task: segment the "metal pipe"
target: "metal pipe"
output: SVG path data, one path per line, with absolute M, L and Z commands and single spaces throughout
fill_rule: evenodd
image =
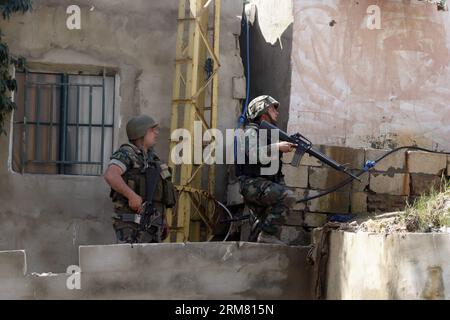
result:
M 91 142 L 92 126 L 92 95 L 93 91 L 92 87 L 89 87 L 89 127 L 88 146 L 88 161 L 91 161 L 91 148 L 92 140 Z
M 76 111 L 76 134 L 75 141 L 76 139 L 75 146 L 75 160 L 78 161 L 79 151 L 78 144 L 79 146 L 79 129 L 80 125 L 79 120 L 80 99 L 80 87 L 77 87 L 77 97 L 76 102 L 77 100 Z
M 52 85 L 50 88 L 50 124 L 48 150 L 48 155 L 47 160 L 49 160 L 50 161 L 52 157 L 52 151 L 53 147 L 52 143 L 53 127 L 53 112 L 54 108 L 53 105 L 54 101 L 53 96 L 53 90 L 54 86 Z
M 102 115 L 101 134 L 101 164 L 102 162 L 101 168 L 101 172 L 103 173 L 104 150 L 104 132 L 105 112 L 105 70 L 103 71 L 102 86 L 103 84 L 102 91 Z
M 36 107 L 36 124 L 35 129 L 36 131 L 34 145 L 35 143 L 35 159 L 40 160 L 40 110 L 41 106 L 40 105 L 41 96 L 40 85 L 36 86 L 36 99 L 35 103 Z

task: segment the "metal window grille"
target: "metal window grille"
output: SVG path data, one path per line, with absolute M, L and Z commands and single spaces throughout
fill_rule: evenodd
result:
M 115 78 L 111 76 L 99 75 L 82 75 L 25 72 L 16 74 L 18 89 L 14 96 L 18 107 L 14 114 L 13 153 L 13 170 L 24 173 L 37 173 L 77 175 L 101 175 L 113 148 L 115 110 L 114 101 Z

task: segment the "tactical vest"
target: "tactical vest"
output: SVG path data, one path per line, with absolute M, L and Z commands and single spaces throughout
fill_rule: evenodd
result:
M 175 202 L 175 193 L 173 185 L 171 181 L 171 173 L 167 165 L 163 163 L 152 150 L 147 154 L 132 144 L 123 144 L 120 148 L 124 148 L 127 152 L 131 159 L 131 167 L 122 176 L 123 179 L 128 186 L 145 201 L 145 198 L 147 183 L 156 183 L 146 181 L 146 172 L 147 166 L 156 167 L 160 173 L 157 178 L 155 190 L 153 196 L 153 202 L 158 211 L 164 212 L 164 208 L 170 208 L 174 206 Z M 110 196 L 113 202 L 115 214 L 130 213 L 137 213 L 129 207 L 127 198 L 121 194 L 112 189 L 111 190 Z
M 246 150 L 245 155 L 245 164 L 236 164 L 236 175 L 241 178 L 250 177 L 263 177 L 267 179 L 279 183 L 282 179 L 282 162 L 281 160 L 282 154 L 280 151 L 279 156 L 277 161 L 279 161 L 277 174 L 271 175 L 261 175 L 261 168 L 270 167 L 270 163 L 266 164 L 263 164 L 258 161 L 256 164 L 250 164 L 248 150 Z M 256 132 L 257 143 L 259 143 L 259 125 L 256 123 L 250 123 L 245 126 L 245 132 L 248 132 L 248 130 L 255 130 Z M 273 144 L 270 136 L 270 132 L 268 132 L 267 139 L 267 145 Z M 250 147 L 246 143 L 246 148 Z

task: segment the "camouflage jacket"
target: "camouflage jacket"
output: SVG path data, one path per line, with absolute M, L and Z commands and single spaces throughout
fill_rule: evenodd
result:
M 241 178 L 256 177 L 262 177 L 275 182 L 283 182 L 284 178 L 282 172 L 282 163 L 281 159 L 282 155 L 281 152 L 274 156 L 272 161 L 276 161 L 278 170 L 277 170 L 271 174 L 265 175 L 262 174 L 262 168 L 269 168 L 272 164 L 271 162 L 267 163 L 268 159 L 266 159 L 266 163 L 262 163 L 260 158 L 261 152 L 267 157 L 271 157 L 271 148 L 269 147 L 273 142 L 270 136 L 270 131 L 267 135 L 267 141 L 262 141 L 260 145 L 260 138 L 259 125 L 255 123 L 250 123 L 246 125 L 243 136 L 238 143 L 239 147 L 238 151 L 244 154 L 245 160 L 245 164 L 237 164 L 236 172 Z
M 163 213 L 165 208 L 174 206 L 175 200 L 175 195 L 173 186 L 171 182 L 171 173 L 167 165 L 163 163 L 152 149 L 147 154 L 133 144 L 124 144 L 111 156 L 109 165 L 118 165 L 124 172 L 122 177 L 130 188 L 145 200 L 145 196 L 147 184 L 145 172 L 148 166 L 152 167 L 156 166 L 160 173 L 156 182 L 156 187 L 153 196 L 153 202 L 158 211 Z M 111 189 L 110 196 L 113 202 L 115 214 L 128 213 L 136 213 L 128 206 L 128 199 L 121 194 Z

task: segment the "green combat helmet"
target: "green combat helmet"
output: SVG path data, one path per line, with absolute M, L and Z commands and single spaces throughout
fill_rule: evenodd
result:
M 126 126 L 126 132 L 129 140 L 131 141 L 144 137 L 148 129 L 157 126 L 158 124 L 153 118 L 147 115 L 142 114 L 138 116 L 131 118 L 128 122 Z
M 273 105 L 277 109 L 279 105 L 279 102 L 272 97 L 268 95 L 263 95 L 254 99 L 249 103 L 248 108 L 246 114 L 247 119 L 250 120 L 254 120 L 266 112 L 269 107 Z

